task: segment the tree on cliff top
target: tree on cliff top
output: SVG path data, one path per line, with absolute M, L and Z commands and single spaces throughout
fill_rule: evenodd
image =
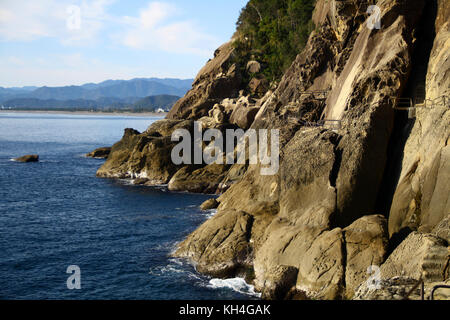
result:
M 236 47 L 239 57 L 243 60 L 255 59 L 262 63 L 264 76 L 270 80 L 278 80 L 290 65 L 297 55 L 304 47 L 310 34 L 313 29 L 313 24 L 311 19 L 314 8 L 315 0 L 250 0 L 242 10 L 237 22 L 237 31 L 239 36 L 236 42 Z

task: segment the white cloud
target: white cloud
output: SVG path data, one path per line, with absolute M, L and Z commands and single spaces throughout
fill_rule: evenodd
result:
M 105 8 L 113 1 L 109 0 L 103 0 L 83 1 L 77 6 L 80 10 L 80 16 L 81 24 L 79 29 L 70 29 L 67 22 L 71 17 L 71 13 L 66 10 L 71 6 L 74 6 L 74 0 L 51 0 L 29 1 L 6 0 L 2 2 L 2 9 L 0 9 L 0 39 L 8 41 L 32 41 L 44 37 L 58 38 L 63 44 L 82 44 L 94 40 L 102 28 L 108 17 L 105 13 Z
M 170 4 L 161 2 L 150 2 L 147 7 L 141 10 L 138 17 L 124 17 L 123 22 L 127 25 L 126 32 L 115 36 L 124 45 L 135 49 L 148 50 L 162 50 L 166 52 L 177 53 L 189 53 L 204 56 L 210 56 L 212 51 L 219 45 L 219 41 L 212 36 L 200 30 L 194 22 L 190 20 L 174 20 L 180 15 L 180 11 L 174 6 Z
M 57 38 L 63 45 L 81 45 L 94 43 L 100 35 L 105 39 L 113 39 L 117 44 L 139 50 L 157 50 L 174 53 L 188 53 L 208 57 L 220 43 L 216 38 L 201 30 L 194 21 L 184 18 L 180 9 L 168 2 L 150 2 L 135 16 L 110 16 L 106 11 L 108 7 L 114 0 L 48 0 L 32 1 L 2 0 L 2 7 L 0 11 L 0 40 L 13 41 L 31 41 L 45 37 Z M 74 7 L 79 8 L 80 18 L 78 27 L 71 27 L 76 20 Z M 117 29 L 124 30 L 117 33 L 107 34 Z

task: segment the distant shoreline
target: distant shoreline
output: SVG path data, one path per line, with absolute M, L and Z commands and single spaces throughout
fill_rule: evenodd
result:
M 72 115 L 91 115 L 93 116 L 98 115 L 121 116 L 147 117 L 165 117 L 168 113 L 144 112 L 110 112 L 92 111 L 94 112 L 88 111 L 63 111 L 41 110 L 43 111 L 37 110 L 0 110 L 0 114 L 9 113 L 20 113 L 43 114 L 49 114 Z

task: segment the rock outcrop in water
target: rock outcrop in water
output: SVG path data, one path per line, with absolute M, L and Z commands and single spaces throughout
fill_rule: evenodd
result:
M 87 154 L 86 153 L 86 157 L 100 159 L 107 159 L 111 151 L 111 148 L 109 147 L 103 147 L 101 148 L 95 149 L 95 150 Z
M 379 0 L 381 28 L 370 28 L 366 5 L 348 1 L 318 0 L 313 18 L 316 26 L 305 48 L 297 57 L 274 90 L 267 91 L 262 99 L 254 99 L 242 92 L 242 68 L 234 63 L 232 42 L 225 44 L 199 73 L 191 91 L 176 104 L 165 120 L 155 123 L 144 134 L 128 129 L 122 140 L 114 146 L 106 163 L 97 171 L 100 177 L 125 178 L 143 177 L 154 183 L 168 183 L 171 190 L 186 190 L 194 192 L 221 192 L 217 214 L 201 226 L 179 245 L 175 255 L 194 261 L 198 271 L 218 277 L 244 276 L 265 298 L 356 299 L 398 299 L 421 279 L 425 280 L 427 291 L 434 284 L 449 281 L 449 159 L 450 110 L 449 5 L 447 1 L 402 0 Z M 176 128 L 193 131 L 193 120 L 201 121 L 205 128 L 280 129 L 280 170 L 273 176 L 260 175 L 260 165 L 241 165 L 175 166 L 169 157 L 174 144 L 169 137 Z M 381 284 L 397 294 L 374 294 L 367 281 L 376 267 L 380 267 Z
M 27 155 L 17 158 L 16 158 L 13 160 L 17 162 L 28 163 L 35 162 L 39 162 L 39 155 Z

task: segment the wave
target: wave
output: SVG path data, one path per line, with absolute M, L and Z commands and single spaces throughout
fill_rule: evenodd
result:
M 208 287 L 215 289 L 219 289 L 228 288 L 233 290 L 242 294 L 248 295 L 260 298 L 261 297 L 260 293 L 255 292 L 254 286 L 247 284 L 245 280 L 242 278 L 222 279 L 218 279 L 214 278 L 209 281 L 209 283 Z
M 206 215 L 206 216 L 208 220 L 212 218 L 217 214 L 218 210 L 216 209 L 210 209 L 212 210 L 207 210 L 205 211 Z

